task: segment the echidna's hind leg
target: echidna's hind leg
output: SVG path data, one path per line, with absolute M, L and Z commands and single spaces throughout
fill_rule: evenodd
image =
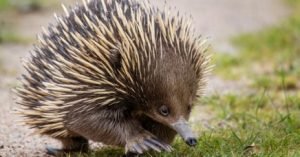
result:
M 49 147 L 47 147 L 47 154 L 55 156 L 63 156 L 69 153 L 77 152 L 81 152 L 86 153 L 88 150 L 89 149 L 88 140 L 82 137 L 73 137 L 71 138 L 57 138 L 57 140 L 61 141 L 63 146 L 63 148 L 62 149 L 58 149 Z

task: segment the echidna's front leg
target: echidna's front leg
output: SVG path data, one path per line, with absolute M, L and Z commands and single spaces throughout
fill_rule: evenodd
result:
M 145 130 L 143 130 L 137 134 L 133 134 L 127 139 L 125 148 L 126 152 L 126 156 L 134 156 L 134 154 L 141 154 L 147 151 L 152 149 L 158 152 L 164 151 L 168 151 L 168 152 L 172 151 L 172 147 L 170 145 L 163 142 L 149 132 Z
M 134 153 L 141 154 L 149 150 L 162 151 L 171 151 L 171 146 L 170 146 L 145 129 L 143 127 L 138 119 L 125 112 L 122 108 L 117 109 L 113 108 L 104 108 L 101 110 L 92 110 L 86 115 L 81 112 L 70 112 L 69 116 L 71 121 L 67 121 L 66 124 L 69 130 L 89 139 L 103 143 L 109 145 L 121 146 L 125 146 L 126 152 L 127 154 Z M 74 118 L 77 121 L 74 124 Z

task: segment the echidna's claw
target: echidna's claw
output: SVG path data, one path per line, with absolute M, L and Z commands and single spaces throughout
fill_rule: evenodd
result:
M 133 151 L 138 153 L 141 154 L 143 153 L 143 150 L 141 146 L 139 145 L 141 144 L 136 143 L 133 147 L 134 150 Z
M 157 146 L 158 146 L 164 150 L 168 152 L 171 152 L 172 150 L 171 146 L 170 145 L 160 141 L 157 139 L 151 138 L 153 139 L 149 139 L 148 141 Z
M 149 147 L 144 144 L 146 143 L 140 143 L 140 145 L 144 151 L 148 151 L 150 148 Z
M 130 140 L 126 145 L 127 152 L 135 153 L 139 154 L 143 154 L 145 152 L 149 150 L 153 150 L 158 152 L 165 151 L 170 152 L 172 151 L 172 147 L 168 144 L 161 141 L 156 137 L 150 134 L 145 133 L 138 136 L 135 136 L 134 139 Z
M 145 140 L 143 143 L 151 149 L 152 149 L 158 152 L 161 152 L 161 148 L 160 148 L 151 142 L 149 141 L 151 140 Z

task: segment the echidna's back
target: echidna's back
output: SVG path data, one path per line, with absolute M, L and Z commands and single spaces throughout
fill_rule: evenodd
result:
M 37 128 L 40 133 L 55 136 L 69 136 L 68 132 L 64 127 L 66 120 L 66 116 L 70 110 L 78 112 L 85 112 L 105 106 L 118 105 L 125 101 L 141 104 L 147 100 L 147 89 L 144 85 L 151 81 L 162 64 L 158 64 L 167 57 L 167 53 L 172 53 L 193 70 L 195 75 L 195 82 L 197 87 L 202 85 L 208 62 L 202 46 L 203 41 L 193 36 L 188 23 L 177 16 L 166 16 L 167 12 L 152 7 L 147 3 L 138 2 L 134 0 L 93 0 L 67 12 L 65 17 L 57 17 L 57 24 L 49 26 L 39 38 L 39 44 L 35 47 L 31 56 L 24 65 L 27 71 L 22 77 L 22 85 L 16 90 L 20 98 L 18 103 L 22 105 L 20 111 L 26 118 L 25 123 Z

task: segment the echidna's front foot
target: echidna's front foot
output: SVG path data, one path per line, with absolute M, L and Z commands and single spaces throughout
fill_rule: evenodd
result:
M 137 154 L 142 154 L 147 151 L 150 150 L 154 150 L 158 152 L 164 151 L 171 152 L 173 148 L 168 144 L 164 142 L 161 141 L 152 135 L 146 134 L 142 134 L 136 136 L 132 139 L 127 142 L 126 147 L 126 156 L 137 156 Z

